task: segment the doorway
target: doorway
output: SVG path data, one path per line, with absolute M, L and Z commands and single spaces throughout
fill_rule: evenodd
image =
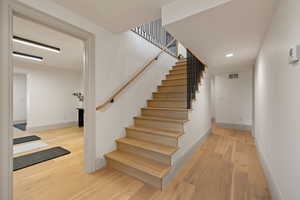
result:
M 6 26 L 6 22 L 10 30 L 8 35 L 9 41 L 3 47 L 12 50 L 13 43 L 11 40 L 13 37 L 13 17 L 20 17 L 51 28 L 79 39 L 84 42 L 84 56 L 83 60 L 84 66 L 83 75 L 84 89 L 83 93 L 85 98 L 83 106 L 85 110 L 84 144 L 84 167 L 81 169 L 87 172 L 92 172 L 96 170 L 95 161 L 95 143 L 94 145 L 95 137 L 95 96 L 94 85 L 95 79 L 94 75 L 95 65 L 95 52 L 94 45 L 95 39 L 93 35 L 72 25 L 57 19 L 54 17 L 28 7 L 16 1 L 8 1 L 8 8 L 10 18 L 5 19 L 6 20 L 2 25 Z M 0 196 L 12 197 L 12 173 L 13 167 L 12 162 L 8 162 L 1 170 L 1 173 L 5 171 L 6 182 L 4 182 L 5 186 L 0 188 L 1 192 L 5 192 Z M 13 88 L 13 73 L 11 69 L 4 71 L 9 80 L 10 95 L 6 98 L 11 100 L 7 103 L 9 112 L 7 112 L 9 119 L 5 125 L 13 125 L 13 118 L 9 116 L 13 116 L 12 96 Z M 3 149 L 1 152 L 8 152 L 7 158 L 12 160 L 13 156 L 13 147 L 12 143 L 13 135 L 13 129 L 10 127 L 9 131 L 1 136 L 3 147 L 9 147 L 8 151 Z M 12 70 L 13 66 L 13 54 L 8 54 L 10 58 L 7 61 L 8 65 Z M 7 95 L 5 90 L 2 87 L 1 94 Z

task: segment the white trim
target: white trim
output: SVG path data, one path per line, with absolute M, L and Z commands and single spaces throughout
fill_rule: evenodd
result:
M 13 196 L 12 181 L 12 166 L 13 150 L 12 141 L 13 131 L 12 126 L 13 122 L 12 115 L 12 79 L 13 75 L 12 71 L 13 67 L 12 62 L 12 54 L 10 53 L 12 49 L 12 23 L 13 15 L 15 15 L 32 20 L 70 35 L 84 41 L 85 47 L 85 55 L 86 55 L 84 71 L 85 97 L 85 129 L 85 146 L 84 150 L 85 164 L 85 170 L 90 173 L 96 171 L 96 145 L 95 141 L 96 135 L 95 118 L 96 120 L 95 89 L 95 36 L 88 32 L 68 23 L 26 5 L 15 0 L 1 0 L 0 3 L 0 35 L 1 48 L 6 51 L 0 51 L 0 77 L 0 97 L 1 95 L 0 104 L 0 145 L 0 178 L 0 200 L 12 200 Z
M 25 120 L 17 120 L 13 121 L 14 126 L 15 125 L 18 124 L 22 124 L 28 122 Z
M 9 111 L 12 110 L 12 90 L 11 86 L 13 80 L 8 77 L 12 77 L 12 69 L 11 67 L 12 61 L 9 56 L 12 49 L 12 45 L 9 36 L 11 35 L 12 31 L 11 21 L 12 17 L 11 11 L 9 5 L 9 0 L 1 0 L 0 3 L 0 62 L 0 164 L 0 200 L 12 200 L 12 167 L 13 169 L 12 160 L 12 155 L 13 147 L 12 143 L 13 137 L 12 120 L 12 113 Z
M 250 125 L 242 124 L 238 124 L 222 123 L 218 122 L 216 123 L 217 127 L 223 128 L 234 129 L 244 131 L 252 131 L 252 126 Z
M 75 121 L 71 122 L 67 122 L 54 124 L 41 126 L 29 127 L 27 125 L 26 130 L 28 132 L 39 131 L 43 131 L 56 129 L 69 127 L 76 126 L 77 124 L 77 122 Z

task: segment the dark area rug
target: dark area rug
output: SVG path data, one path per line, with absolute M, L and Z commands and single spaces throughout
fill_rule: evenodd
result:
M 14 124 L 14 127 L 20 130 L 25 131 L 26 131 L 26 129 L 27 123 L 22 123 L 18 124 Z
M 19 138 L 15 138 L 13 141 L 14 146 L 15 145 L 24 143 L 29 142 L 40 140 L 41 140 L 41 138 L 37 136 L 33 135 L 35 136 L 28 136 Z
M 56 147 L 49 149 L 33 153 L 17 157 L 13 159 L 13 163 L 14 171 L 15 171 L 29 167 L 40 163 L 54 159 L 71 153 L 71 152 L 61 147 Z

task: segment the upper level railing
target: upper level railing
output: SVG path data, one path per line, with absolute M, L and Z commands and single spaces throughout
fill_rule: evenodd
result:
M 162 21 L 163 20 L 159 19 L 150 23 L 142 25 L 138 27 L 132 29 L 132 31 L 139 35 L 153 44 L 162 49 L 168 45 L 171 41 L 175 41 L 173 43 L 169 45 L 166 52 L 170 54 L 175 57 L 177 57 L 178 53 L 178 44 L 174 37 L 162 27 Z
M 199 83 L 200 83 L 206 68 L 205 64 L 203 64 L 188 48 L 187 51 L 187 109 L 191 109 L 192 103 L 192 99 L 193 101 L 196 97 L 196 93 L 199 89 Z

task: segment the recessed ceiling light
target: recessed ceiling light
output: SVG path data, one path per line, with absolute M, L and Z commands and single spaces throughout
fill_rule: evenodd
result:
M 226 55 L 227 58 L 232 57 L 235 55 L 232 53 Z
M 26 39 L 21 37 L 15 36 L 13 36 L 13 41 L 18 43 L 30 46 L 35 47 L 46 50 L 51 51 L 56 53 L 60 53 L 60 48 L 51 46 L 46 44 L 41 43 L 34 41 Z
M 41 62 L 42 60 L 43 62 L 43 57 L 36 56 L 23 53 L 17 52 L 14 51 L 13 54 L 13 56 L 21 58 L 28 59 Z

